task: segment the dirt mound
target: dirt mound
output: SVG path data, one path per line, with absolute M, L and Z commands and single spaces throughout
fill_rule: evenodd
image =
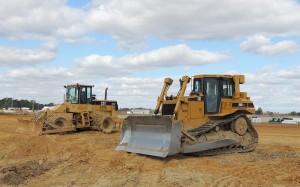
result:
M 49 170 L 57 164 L 47 162 L 47 161 L 40 160 L 38 161 L 28 161 L 24 163 L 18 165 L 14 165 L 1 169 L 0 173 L 1 178 L 0 179 L 0 183 L 6 184 L 9 185 L 17 185 L 21 184 L 26 180 L 32 177 L 38 176 L 45 173 L 45 172 Z

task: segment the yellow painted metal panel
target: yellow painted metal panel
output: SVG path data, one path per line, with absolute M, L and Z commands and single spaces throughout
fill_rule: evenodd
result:
M 189 103 L 189 107 L 190 117 L 192 119 L 198 119 L 203 118 L 204 114 L 204 102 L 200 101 L 192 101 Z

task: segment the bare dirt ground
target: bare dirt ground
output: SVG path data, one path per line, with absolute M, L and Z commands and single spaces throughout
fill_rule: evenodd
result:
M 260 136 L 259 145 L 254 152 L 239 154 L 221 155 L 206 157 L 197 157 L 181 155 L 171 156 L 164 159 L 113 151 L 119 142 L 119 132 L 112 134 L 104 134 L 97 132 L 85 132 L 62 135 L 49 135 L 41 136 L 26 134 L 19 132 L 10 132 L 6 130 L 6 125 L 1 121 L 0 126 L 0 186 L 9 186 L 13 185 L 24 186 L 300 186 L 300 126 L 258 124 L 254 125 Z

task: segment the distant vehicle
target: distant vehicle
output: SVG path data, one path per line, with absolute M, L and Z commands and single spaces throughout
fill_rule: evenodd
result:
M 281 122 L 285 119 L 281 117 L 273 117 L 269 122 L 269 123 L 278 124 L 283 123 Z
M 300 124 L 300 118 L 284 118 L 284 121 L 283 119 L 282 124 Z

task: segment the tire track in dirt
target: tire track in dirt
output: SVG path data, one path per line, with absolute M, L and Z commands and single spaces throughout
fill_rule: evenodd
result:
M 226 186 L 230 187 L 241 186 L 242 182 L 243 182 L 244 185 L 245 183 L 246 182 L 241 180 L 243 179 L 239 179 L 241 178 L 235 176 L 227 175 L 228 176 L 221 177 L 214 181 L 210 186 L 211 187 L 222 187 Z

